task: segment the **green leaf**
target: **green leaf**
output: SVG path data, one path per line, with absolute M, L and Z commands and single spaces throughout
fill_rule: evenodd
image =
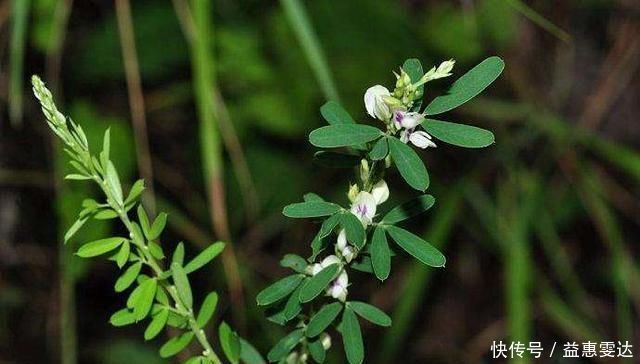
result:
M 332 264 L 321 271 L 309 279 L 302 287 L 299 297 L 302 303 L 308 302 L 312 300 L 322 292 L 336 275 L 339 269 L 340 268 L 338 264 Z
M 352 146 L 369 142 L 378 138 L 383 135 L 382 131 L 377 128 L 371 126 L 358 124 L 337 124 L 319 128 L 311 132 L 309 136 L 309 140 L 311 144 L 317 147 L 330 148 L 348 146 Z
M 139 274 L 141 270 L 142 266 L 142 262 L 136 262 L 129 267 L 118 279 L 115 284 L 115 292 L 121 292 L 127 289 L 135 281 Z
M 188 274 L 193 272 L 199 269 L 208 263 L 212 260 L 222 252 L 225 246 L 224 242 L 216 242 L 208 247 L 199 254 L 184 267 L 184 271 Z
M 346 304 L 355 311 L 358 315 L 367 320 L 377 325 L 386 327 L 391 326 L 392 322 L 391 318 L 384 312 L 378 308 L 370 304 L 363 302 L 355 301 L 351 301 Z
M 465 103 L 480 93 L 492 83 L 500 75 L 504 68 L 504 61 L 498 57 L 494 56 L 486 59 L 472 69 L 456 81 L 445 95 L 437 97 L 426 107 L 424 111 L 426 115 L 436 115 L 453 109 Z
M 318 338 L 318 340 L 311 342 L 309 342 L 307 347 L 312 358 L 316 363 L 324 363 L 324 362 L 326 358 L 326 351 L 323 346 L 322 344 L 322 340 Z
M 180 265 L 183 265 L 184 261 L 185 251 L 184 244 L 183 242 L 179 242 L 174 251 L 172 258 L 172 263 L 176 263 Z
M 382 281 L 386 280 L 390 274 L 391 262 L 391 254 L 386 237 L 386 234 L 383 228 L 378 227 L 374 231 L 370 247 L 371 263 L 372 261 L 373 270 L 377 278 Z
M 246 339 L 240 338 L 241 349 L 240 350 L 240 358 L 243 363 L 248 364 L 266 364 L 266 362 L 256 348 L 252 345 Z
M 303 286 L 299 286 L 289 297 L 282 311 L 283 316 L 286 322 L 294 318 L 301 312 L 302 308 L 301 304 L 299 300 L 299 294 L 302 287 Z
M 442 267 L 446 264 L 446 259 L 443 254 L 430 244 L 419 237 L 401 228 L 394 226 L 388 226 L 387 229 L 389 233 L 395 242 L 408 253 L 413 256 L 421 262 L 432 267 Z
M 404 71 L 408 74 L 413 84 L 421 79 L 424 74 L 423 68 L 421 63 L 418 59 L 412 58 L 405 61 L 402 67 Z M 422 103 L 422 98 L 424 94 L 424 85 L 421 85 L 416 91 L 415 100 L 413 105 L 410 111 L 419 111 L 420 107 Z
M 64 177 L 65 180 L 74 180 L 79 181 L 88 180 L 92 179 L 92 177 L 84 175 L 76 174 L 69 174 Z
M 296 329 L 280 340 L 268 353 L 267 358 L 270 362 L 277 362 L 285 358 L 289 353 L 300 341 L 303 337 L 304 333 L 303 329 Z
M 64 243 L 66 244 L 80 229 L 88 220 L 90 216 L 85 216 L 87 217 L 82 217 L 77 219 L 74 223 L 67 231 L 65 234 L 64 239 Z
M 305 259 L 299 255 L 293 254 L 287 254 L 280 260 L 280 265 L 283 267 L 292 269 L 299 273 L 304 273 L 308 265 Z
M 355 122 L 346 110 L 338 103 L 334 101 L 327 101 L 320 109 L 321 114 L 326 121 L 330 124 L 334 125 L 339 124 L 355 124 Z
M 120 246 L 127 239 L 120 237 L 112 237 L 110 238 L 102 239 L 91 242 L 84 245 L 80 247 L 76 254 L 81 257 L 86 258 L 98 256 L 114 250 Z
M 383 224 L 395 224 L 422 213 L 429 209 L 434 205 L 435 201 L 434 197 L 430 195 L 421 195 L 419 197 L 395 207 L 384 216 L 380 223 Z
M 111 209 L 107 208 L 99 211 L 93 217 L 97 220 L 106 220 L 113 219 L 118 217 L 118 213 Z
M 340 222 L 342 218 L 343 217 L 339 214 L 334 214 L 325 220 L 322 224 L 319 233 L 319 238 L 321 239 L 329 235 L 333 230 Z
M 495 138 L 492 132 L 473 126 L 442 121 L 431 119 L 427 119 L 422 125 L 429 134 L 442 141 L 457 146 L 471 148 L 480 148 L 488 146 L 495 142 Z
M 106 168 L 106 174 L 105 178 L 108 185 L 113 196 L 112 196 L 120 206 L 123 204 L 123 194 L 122 189 L 118 175 L 116 170 L 112 162 L 108 160 Z
M 413 149 L 396 138 L 390 136 L 389 141 L 389 145 L 390 153 L 401 175 L 410 186 L 416 190 L 423 191 L 427 189 L 429 185 L 429 177 L 425 166 Z
M 128 240 L 125 240 L 116 256 L 116 262 L 119 268 L 125 267 L 124 266 L 128 260 L 130 255 L 130 244 Z
M 351 168 L 355 166 L 359 165 L 361 158 L 359 155 L 353 154 L 340 153 L 332 151 L 319 151 L 314 154 L 314 161 L 318 164 L 324 167 L 333 168 Z
M 374 274 L 374 272 L 371 257 L 364 255 L 362 255 L 360 260 L 351 263 L 350 267 L 355 270 L 360 271 L 366 273 Z
M 169 309 L 161 309 L 157 314 L 153 316 L 153 318 L 151 322 L 148 326 L 144 333 L 144 337 L 147 341 L 152 339 L 156 337 L 163 329 L 168 321 L 169 313 Z
M 137 321 L 144 319 L 148 314 L 153 304 L 156 292 L 157 284 L 157 279 L 148 279 L 140 284 L 140 292 L 138 298 L 135 303 L 133 308 L 135 317 Z
M 116 327 L 120 327 L 132 324 L 136 322 L 135 316 L 133 312 L 126 308 L 125 308 L 116 312 L 111 316 L 110 321 L 111 324 Z
M 173 356 L 177 354 L 185 348 L 192 340 L 194 336 L 193 332 L 188 332 L 181 335 L 172 338 L 168 341 L 160 348 L 159 353 L 162 358 L 168 358 Z
M 363 247 L 365 242 L 365 231 L 361 221 L 353 214 L 350 212 L 345 212 L 341 218 L 341 226 L 345 229 L 347 240 L 354 244 L 359 249 Z
M 377 141 L 376 142 L 369 153 L 369 155 L 372 160 L 380 160 L 384 159 L 387 155 L 389 150 L 387 138 L 385 137 L 386 138 L 381 138 Z
M 299 274 L 295 274 L 286 277 L 274 283 L 263 290 L 256 296 L 257 304 L 262 306 L 271 304 L 280 300 L 287 296 L 297 288 L 303 280 L 304 276 Z
M 149 241 L 148 243 L 148 247 L 150 252 L 153 257 L 159 260 L 161 260 L 165 258 L 164 252 L 161 246 L 153 241 Z
M 135 202 L 145 189 L 144 182 L 144 180 L 140 179 L 133 184 L 125 201 L 125 205 L 130 205 Z
M 342 208 L 338 205 L 333 203 L 316 201 L 312 201 L 308 202 L 304 202 L 291 204 L 286 206 L 283 210 L 283 214 L 288 217 L 293 218 L 301 218 L 318 217 L 331 215 L 335 213 Z
M 351 308 L 347 306 L 345 307 L 341 323 L 341 333 L 343 340 L 343 344 L 349 364 L 359 364 L 363 362 L 364 358 L 364 349 L 360 325 L 356 316 Z
M 343 306 L 341 302 L 333 302 L 322 307 L 310 320 L 307 326 L 306 331 L 306 336 L 310 338 L 314 337 L 321 334 L 335 319 L 341 311 Z
M 240 356 L 241 344 L 238 335 L 234 332 L 231 329 L 225 322 L 222 322 L 219 327 L 219 340 L 224 353 L 227 358 L 231 363 L 236 364 L 238 363 Z
M 147 214 L 142 204 L 140 204 L 137 209 L 137 213 L 140 225 L 144 234 L 147 238 L 149 238 L 151 229 L 151 225 Z
M 158 238 L 160 236 L 166 225 L 167 219 L 167 214 L 163 212 L 157 216 L 151 227 L 150 234 L 148 237 L 149 240 L 154 240 Z
M 180 298 L 182 302 L 187 308 L 191 308 L 193 305 L 193 299 L 190 284 L 187 275 L 184 270 L 182 266 L 176 263 L 172 263 L 171 268 L 173 275 L 173 280 L 177 290 Z
M 204 328 L 213 315 L 215 311 L 218 301 L 218 294 L 215 292 L 210 292 L 205 298 L 199 311 L 197 317 L 196 322 L 200 328 Z
M 325 201 L 322 197 L 314 193 L 311 192 L 304 194 L 303 198 L 305 202 L 321 202 Z

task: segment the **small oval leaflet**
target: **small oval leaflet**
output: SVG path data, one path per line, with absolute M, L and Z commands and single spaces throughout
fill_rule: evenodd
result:
M 283 338 L 271 349 L 267 355 L 267 359 L 271 362 L 276 362 L 281 360 L 287 356 L 290 350 L 294 348 L 302 338 L 304 335 L 303 329 L 296 329 Z
M 312 300 L 321 293 L 335 276 L 339 268 L 339 264 L 332 264 L 321 271 L 309 279 L 303 286 L 300 292 L 299 298 L 302 303 L 308 302 Z
M 357 317 L 351 308 L 347 306 L 344 310 L 341 325 L 341 332 L 348 362 L 351 364 L 359 364 L 363 362 L 364 358 L 364 348 L 361 330 Z
M 383 135 L 382 131 L 377 128 L 371 126 L 359 124 L 337 124 L 319 128 L 311 132 L 309 136 L 309 140 L 311 144 L 317 147 L 327 148 L 331 148 L 349 146 L 354 146 L 375 140 Z
M 355 124 L 355 122 L 349 114 L 340 104 L 335 101 L 327 101 L 320 109 L 321 114 L 326 121 L 330 124 Z
M 370 248 L 371 259 L 373 270 L 377 278 L 382 281 L 386 280 L 390 274 L 391 258 L 391 254 L 386 237 L 386 234 L 383 228 L 378 227 L 374 231 Z
M 440 251 L 424 240 L 408 231 L 396 226 L 388 226 L 387 229 L 389 233 L 395 242 L 408 253 L 423 263 L 433 267 L 442 267 L 446 264 L 446 259 Z
M 199 254 L 184 267 L 185 274 L 188 274 L 193 272 L 207 264 L 222 252 L 225 246 L 224 242 L 216 242 L 208 247 Z
M 335 319 L 338 316 L 342 309 L 342 303 L 338 302 L 333 302 L 333 303 L 323 306 L 310 320 L 307 326 L 306 331 L 306 336 L 310 338 L 314 337 L 321 334 Z
M 408 219 L 430 209 L 435 204 L 435 198 L 430 195 L 423 195 L 395 207 L 385 215 L 381 221 L 382 224 L 394 224 Z
M 203 302 L 199 312 L 198 313 L 196 320 L 197 323 L 200 328 L 204 328 L 213 315 L 215 311 L 218 301 L 218 294 L 215 292 L 210 292 L 206 297 Z
M 278 301 L 282 299 L 288 295 L 295 290 L 302 281 L 305 276 L 298 274 L 294 274 L 279 280 L 261 291 L 256 298 L 258 305 L 268 305 Z
M 486 59 L 455 81 L 453 85 L 445 95 L 437 97 L 426 107 L 424 111 L 426 115 L 433 115 L 443 113 L 453 109 L 467 102 L 477 95 L 494 82 L 504 69 L 504 61 L 498 57 L 494 56 Z
M 370 304 L 363 302 L 355 301 L 351 301 L 347 304 L 355 312 L 360 316 L 365 319 L 377 325 L 386 327 L 391 326 L 392 322 L 391 318 L 384 312 L 378 308 Z
M 134 282 L 141 270 L 142 266 L 142 262 L 136 262 L 130 266 L 125 271 L 118 279 L 115 284 L 115 292 L 121 292 L 127 289 Z
M 489 146 L 495 142 L 495 138 L 492 132 L 478 127 L 467 125 L 454 123 L 432 119 L 427 119 L 422 125 L 429 134 L 442 141 L 459 147 L 476 148 L 481 148 Z
M 172 273 L 174 283 L 178 292 L 178 295 L 183 304 L 188 308 L 191 308 L 193 305 L 193 299 L 190 284 L 187 276 L 182 266 L 176 263 L 172 263 L 171 266 Z
M 413 188 L 420 191 L 423 191 L 427 189 L 429 185 L 429 177 L 425 166 L 422 161 L 413 149 L 396 138 L 392 137 L 389 137 L 389 149 L 391 156 L 396 164 L 398 170 L 406 182 Z
M 120 237 L 113 237 L 109 238 L 103 239 L 98 240 L 85 244 L 81 246 L 76 254 L 81 257 L 86 258 L 98 256 L 116 249 L 127 239 Z
M 295 203 L 286 206 L 283 210 L 284 215 L 291 218 L 302 218 L 319 217 L 331 215 L 342 209 L 339 205 L 333 203 L 321 201 L 309 201 L 307 202 Z
M 241 346 L 240 348 L 240 341 L 238 335 L 231 329 L 227 323 L 223 321 L 220 325 L 218 330 L 219 336 L 219 340 L 224 353 L 227 358 L 232 364 L 236 364 L 239 362 Z
M 148 326 L 144 333 L 145 340 L 150 340 L 156 337 L 162 330 L 165 326 L 167 322 L 169 315 L 169 311 L 166 309 L 161 309 L 153 318 L 151 322 Z
M 184 349 L 192 340 L 194 336 L 193 332 L 188 332 L 179 336 L 173 337 L 168 341 L 160 348 L 159 353 L 162 358 L 167 358 L 171 357 L 175 355 Z

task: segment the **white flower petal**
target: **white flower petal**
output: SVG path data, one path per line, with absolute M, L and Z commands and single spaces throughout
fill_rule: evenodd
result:
M 391 111 L 389 107 L 384 100 L 384 97 L 390 96 L 389 90 L 385 87 L 381 85 L 376 85 L 371 87 L 365 92 L 364 99 L 365 107 L 369 115 L 383 121 L 389 120 L 391 116 Z
M 333 264 L 335 264 L 340 263 L 340 259 L 335 255 L 330 255 L 323 259 L 323 260 L 320 264 L 322 268 L 325 268 Z
M 424 131 L 415 131 L 409 135 L 409 139 L 411 143 L 418 147 L 422 149 L 425 149 L 429 147 L 436 147 L 436 144 L 431 140 L 431 136 L 427 133 Z
M 352 261 L 355 256 L 355 252 L 353 248 L 349 246 L 346 246 L 341 252 L 342 255 L 348 264 L 349 263 Z
M 378 205 L 383 203 L 388 199 L 389 195 L 389 189 L 385 181 L 381 180 L 375 184 L 372 188 L 371 194 Z
M 372 194 L 365 191 L 361 191 L 356 198 L 351 208 L 351 212 L 359 218 L 361 222 L 365 225 L 369 225 L 372 221 L 376 213 L 376 201 Z
M 346 231 L 343 229 L 339 232 L 338 236 L 336 246 L 338 250 L 342 252 L 347 245 Z
M 401 125 L 406 129 L 412 129 L 423 122 L 425 119 L 423 115 L 419 113 L 415 112 L 406 112 L 403 117 L 401 121 Z
M 346 271 L 344 270 L 343 269 L 335 282 L 339 285 L 345 288 L 348 286 L 348 276 Z

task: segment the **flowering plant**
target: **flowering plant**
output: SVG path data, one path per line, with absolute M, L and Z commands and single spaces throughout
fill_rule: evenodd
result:
M 308 259 L 292 254 L 285 255 L 281 262 L 282 267 L 291 268 L 295 273 L 279 280 L 261 291 L 257 297 L 257 305 L 266 306 L 270 320 L 281 325 L 296 319 L 295 328 L 272 348 L 267 357 L 271 362 L 306 363 L 309 359 L 322 364 L 332 343 L 328 328 L 337 321 L 337 331 L 341 334 L 347 360 L 351 364 L 363 363 L 364 347 L 358 316 L 379 326 L 391 326 L 391 318 L 380 309 L 368 303 L 349 299 L 349 269 L 372 273 L 381 282 L 390 277 L 392 252 L 387 236 L 402 250 L 429 266 L 444 267 L 446 260 L 442 253 L 418 236 L 399 226 L 401 222 L 424 212 L 433 206 L 435 199 L 424 192 L 430 184 L 426 167 L 411 145 L 423 149 L 436 147 L 434 139 L 461 147 L 478 148 L 494 144 L 494 137 L 491 132 L 477 127 L 432 119 L 431 116 L 445 113 L 472 99 L 492 83 L 502 72 L 505 63 L 498 57 L 489 57 L 453 83 L 447 94 L 434 98 L 426 107 L 422 107 L 425 83 L 450 76 L 455 61 L 446 61 L 424 73 L 420 62 L 416 59 L 407 59 L 397 74 L 393 92 L 381 85 L 372 86 L 365 92 L 364 101 L 367 114 L 382 124 L 383 128 L 359 124 L 336 102 L 329 101 L 319 109 L 329 125 L 312 131 L 309 136 L 310 144 L 323 149 L 347 148 L 343 151 L 323 150 L 316 153 L 315 158 L 320 164 L 330 167 L 355 167 L 357 183 L 350 185 L 347 194 L 350 206 L 344 207 L 312 193 L 306 194 L 303 202 L 287 205 L 282 212 L 286 217 L 322 219 L 319 230 L 311 243 L 311 254 Z M 389 198 L 390 190 L 384 178 L 388 169 L 394 165 L 408 185 L 422 193 L 414 199 L 380 214 L 380 206 Z

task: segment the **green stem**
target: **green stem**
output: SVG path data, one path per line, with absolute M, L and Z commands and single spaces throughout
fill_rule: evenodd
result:
M 10 56 L 9 104 L 9 114 L 12 125 L 16 126 L 22 124 L 23 106 L 23 80 L 24 58 L 26 42 L 26 38 L 27 22 L 29 14 L 30 4 L 30 0 L 13 0 L 11 4 L 11 33 Z

